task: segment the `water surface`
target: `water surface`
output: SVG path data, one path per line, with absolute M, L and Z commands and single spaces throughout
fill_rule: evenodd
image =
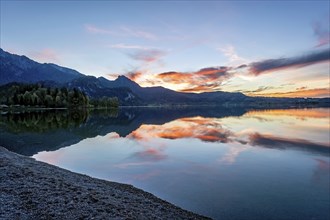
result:
M 12 150 L 73 171 L 108 180 L 131 184 L 183 208 L 217 219 L 329 219 L 330 196 L 329 121 L 329 109 L 307 109 L 265 110 L 252 111 L 240 109 L 133 109 L 127 108 L 114 112 L 98 113 L 59 113 L 37 114 L 27 113 L 23 116 L 11 115 L 1 116 L 1 131 L 3 135 L 0 144 Z

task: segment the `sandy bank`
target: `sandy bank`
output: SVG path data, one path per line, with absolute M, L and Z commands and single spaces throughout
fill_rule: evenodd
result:
M 41 162 L 35 161 L 34 159 L 16 154 L 9 151 L 0 146 L 0 205 L 0 219 L 207 219 L 204 217 L 184 210 L 158 198 L 151 194 L 129 185 L 106 181 L 75 173 Z

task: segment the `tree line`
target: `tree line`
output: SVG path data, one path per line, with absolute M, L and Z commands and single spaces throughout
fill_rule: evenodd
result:
M 65 87 L 59 88 L 54 88 L 46 87 L 41 84 L 13 84 L 9 86 L 3 86 L 0 90 L 1 98 L 0 103 L 10 106 L 22 106 L 35 107 L 58 108 L 65 108 L 88 107 L 95 107 L 99 108 L 118 107 L 118 99 L 115 97 L 112 98 L 108 97 L 103 97 L 99 99 L 90 99 L 84 92 L 77 89 L 69 89 Z

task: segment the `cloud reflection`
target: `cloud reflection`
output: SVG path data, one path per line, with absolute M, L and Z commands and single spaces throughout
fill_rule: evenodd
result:
M 233 141 L 229 138 L 234 134 L 227 129 L 223 128 L 218 120 L 213 118 L 191 117 L 193 118 L 184 118 L 180 119 L 167 123 L 163 125 L 143 125 L 138 129 L 132 132 L 128 137 L 139 140 L 147 140 L 150 138 L 155 137 L 168 139 L 191 138 L 196 138 L 203 141 L 208 142 L 220 142 L 225 143 Z
M 329 186 L 328 184 L 330 172 L 330 162 L 322 159 L 315 159 L 315 160 L 317 164 L 314 170 L 312 178 L 312 181 L 327 188 L 328 190 Z
M 222 156 L 219 160 L 219 162 L 227 164 L 233 164 L 236 160 L 237 157 L 243 152 L 249 149 L 251 147 L 245 144 L 241 143 L 243 145 L 235 145 L 230 147 L 228 152 Z
M 145 173 L 133 175 L 133 177 L 132 178 L 136 180 L 143 181 L 147 180 L 153 177 L 161 175 L 161 171 L 157 170 L 155 170 Z
M 161 125 L 143 125 L 131 133 L 128 137 L 141 142 L 148 142 L 155 138 L 172 139 L 193 138 L 204 142 L 225 143 L 232 144 L 239 147 L 229 152 L 222 160 L 232 163 L 237 155 L 253 146 L 276 149 L 295 149 L 312 152 L 312 153 L 329 154 L 330 145 L 328 140 L 312 140 L 304 139 L 294 134 L 290 136 L 286 137 L 279 136 L 274 133 L 269 133 L 264 134 L 265 130 L 261 130 L 253 124 L 246 124 L 240 129 L 226 125 L 226 120 L 222 120 L 215 118 L 192 117 L 178 119 Z M 287 110 L 252 111 L 242 117 L 253 117 L 255 116 L 267 119 L 269 118 L 280 123 L 283 116 L 290 116 L 294 120 L 312 118 L 320 119 L 328 117 L 328 109 L 313 109 L 309 110 L 295 109 Z M 142 151 L 133 155 L 142 159 L 158 161 L 167 157 L 162 152 L 149 147 Z M 262 120 L 258 123 L 269 123 L 269 120 Z M 295 124 L 290 124 L 290 128 L 295 129 Z
M 260 116 L 258 115 L 265 116 L 279 116 L 277 117 L 286 116 L 294 116 L 297 118 L 325 118 L 329 117 L 330 112 L 329 109 L 324 108 L 322 108 L 317 109 L 307 109 L 309 110 L 303 109 L 276 109 L 257 111 L 250 111 L 245 115 L 254 116 Z
M 255 146 L 259 146 L 267 148 L 282 149 L 286 149 L 295 148 L 300 150 L 304 150 L 312 152 L 325 153 L 329 154 L 330 152 L 330 144 L 328 143 L 322 143 L 312 142 L 308 140 L 295 138 L 289 138 L 276 136 L 268 134 L 265 134 L 255 133 L 250 135 L 250 145 Z
M 137 152 L 133 154 L 133 157 L 136 158 L 146 161 L 158 161 L 163 160 L 167 158 L 167 154 L 166 156 L 161 150 L 154 148 L 149 148 L 143 151 Z

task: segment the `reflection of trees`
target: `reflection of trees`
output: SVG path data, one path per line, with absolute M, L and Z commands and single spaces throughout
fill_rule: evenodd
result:
M 103 117 L 105 119 L 109 118 L 109 117 L 113 118 L 117 118 L 119 113 L 119 112 L 118 108 L 105 108 L 101 109 L 94 109 L 90 112 L 91 114 L 96 116 Z
M 86 138 L 90 138 L 99 135 L 104 135 L 110 132 L 117 131 L 118 127 L 113 125 L 116 123 L 118 114 L 118 109 L 109 109 L 88 111 L 83 109 L 77 110 L 54 110 L 34 112 L 10 113 L 0 115 L 0 131 L 1 135 L 0 142 L 0 146 L 6 147 L 7 149 L 21 154 L 30 156 L 40 151 L 48 151 L 71 145 L 77 143 Z
M 0 117 L 1 122 L 5 122 L 9 130 L 16 133 L 21 132 L 43 132 L 56 129 L 63 128 L 77 127 L 87 119 L 88 115 L 87 111 L 80 110 L 78 111 L 55 111 L 33 112 L 27 112 L 16 114 L 7 114 Z
M 15 133 L 26 132 L 34 132 L 41 133 L 54 130 L 60 129 L 64 129 L 75 128 L 86 122 L 90 116 L 90 112 L 85 109 L 73 109 L 69 110 L 61 110 L 40 111 L 17 113 L 10 113 L 0 116 L 0 122 L 6 125 L 7 129 L 11 132 Z M 106 109 L 104 110 L 93 111 L 93 114 L 96 114 L 105 118 L 113 117 L 117 117 L 118 113 L 118 109 Z

